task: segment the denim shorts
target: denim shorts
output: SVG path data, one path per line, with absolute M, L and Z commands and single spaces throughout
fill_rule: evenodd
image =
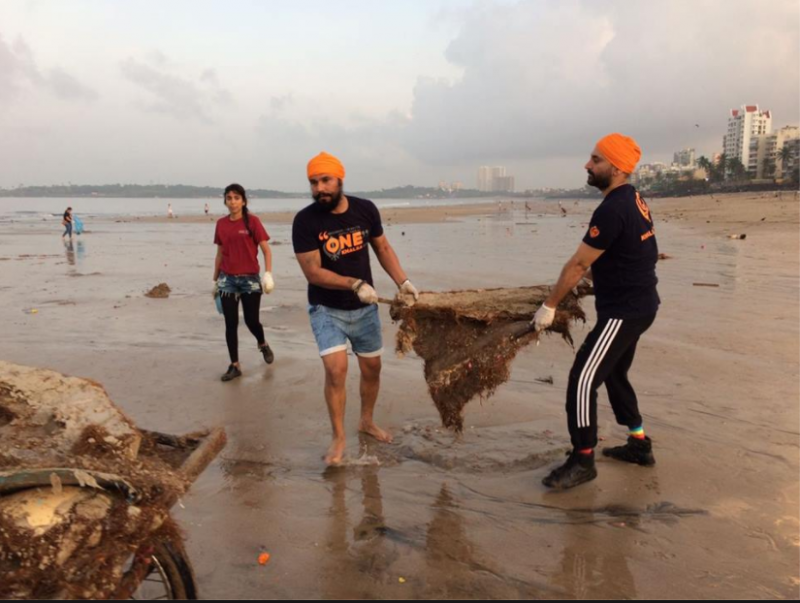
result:
M 380 356 L 382 352 L 382 338 L 381 325 L 377 305 L 373 304 L 367 307 L 355 310 L 342 310 L 320 305 L 308 305 L 311 326 L 318 346 L 320 357 L 347 349 L 347 341 L 350 341 L 353 351 L 356 355 L 367 358 Z
M 221 272 L 217 282 L 219 292 L 224 295 L 234 295 L 238 298 L 241 294 L 254 293 L 262 293 L 262 286 L 258 275 L 242 275 L 234 276 Z

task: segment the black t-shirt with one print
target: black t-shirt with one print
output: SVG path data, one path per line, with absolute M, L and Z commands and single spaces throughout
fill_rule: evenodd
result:
M 369 245 L 371 239 L 384 235 L 379 211 L 372 201 L 347 195 L 349 206 L 344 213 L 336 214 L 323 210 L 316 201 L 298 212 L 293 221 L 292 239 L 295 254 L 319 250 L 322 267 L 339 275 L 361 279 L 373 285 L 370 266 Z M 310 304 L 346 310 L 365 308 L 353 291 L 328 289 L 308 284 L 308 300 Z
M 655 269 L 658 258 L 658 251 L 652 215 L 645 201 L 633 186 L 626 184 L 611 191 L 594 212 L 583 242 L 592 247 L 604 251 L 592 266 L 592 274 L 595 291 L 595 302 L 598 316 L 623 319 L 650 316 L 657 312 L 660 302 L 656 288 L 657 280 Z

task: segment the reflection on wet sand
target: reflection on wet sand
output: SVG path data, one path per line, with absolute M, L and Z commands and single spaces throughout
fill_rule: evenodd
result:
M 85 258 L 85 247 L 82 239 L 75 242 L 71 239 L 67 240 L 63 240 L 63 241 L 67 263 L 71 266 L 77 266 Z
M 396 586 L 403 597 L 472 599 L 501 598 L 540 598 L 546 590 L 551 597 L 551 590 L 506 575 L 500 564 L 490 559 L 470 539 L 464 515 L 447 482 L 443 482 L 437 495 L 427 508 L 432 514 L 427 523 L 399 530 L 391 527 L 393 522 L 385 517 L 379 477 L 382 469 L 379 465 L 328 468 L 323 475 L 331 494 L 326 536 L 327 563 L 324 571 L 323 598 L 377 598 L 383 591 L 377 587 Z M 354 495 L 352 483 L 360 484 L 360 494 Z M 354 500 L 361 501 L 356 511 L 350 508 Z M 352 521 L 352 540 L 348 540 Z M 354 513 L 359 519 L 350 519 Z
M 608 538 L 608 529 L 618 529 L 607 524 L 606 518 L 598 518 L 591 510 L 572 511 L 566 510 L 567 521 L 563 531 L 565 543 L 561 555 L 560 566 L 553 576 L 551 584 L 562 590 L 564 598 L 577 599 L 630 599 L 637 598 L 635 580 L 628 566 L 629 546 L 636 532 L 629 529 L 626 538 Z M 623 527 L 623 521 L 616 524 Z M 594 498 L 594 491 L 589 497 Z
M 328 468 L 322 476 L 329 485 L 332 498 L 330 509 L 326 545 L 331 554 L 329 563 L 324 572 L 323 598 L 381 598 L 380 592 L 375 587 L 399 581 L 392 571 L 393 566 L 400 556 L 399 543 L 394 534 L 386 525 L 379 479 L 380 467 L 375 464 L 355 467 Z M 348 506 L 349 483 L 357 481 L 360 485 L 360 508 L 355 512 L 359 518 L 352 529 L 352 541 L 348 541 L 350 521 Z

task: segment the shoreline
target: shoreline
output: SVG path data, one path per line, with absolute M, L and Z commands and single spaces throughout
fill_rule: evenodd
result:
M 684 221 L 712 232 L 744 227 L 771 228 L 778 224 L 800 224 L 800 212 L 796 192 L 773 191 L 766 193 L 733 193 L 678 197 L 661 197 L 646 200 L 654 211 L 656 222 Z M 580 216 L 588 219 L 601 200 L 574 199 L 554 200 L 523 200 L 510 199 L 471 205 L 440 205 L 429 207 L 393 207 L 380 210 L 385 224 L 434 224 L 474 217 L 491 216 L 515 212 L 533 216 L 549 216 L 562 214 L 561 206 L 567 215 Z M 190 215 L 171 219 L 164 216 L 139 216 L 119 218 L 98 218 L 96 222 L 163 224 L 214 224 L 223 214 L 208 215 Z M 256 213 L 265 225 L 291 224 L 296 212 L 289 211 Z

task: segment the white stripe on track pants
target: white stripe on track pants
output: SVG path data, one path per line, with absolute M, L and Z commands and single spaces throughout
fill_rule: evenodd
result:
M 655 315 L 641 318 L 621 319 L 599 317 L 597 324 L 587 337 L 577 354 L 569 376 L 566 407 L 568 418 L 568 425 L 573 447 L 578 449 L 593 448 L 597 445 L 597 390 L 601 384 L 605 383 L 611 405 L 618 423 L 630 427 L 638 427 L 642 422 L 635 393 L 627 375 L 633 361 L 639 337 L 654 323 Z

